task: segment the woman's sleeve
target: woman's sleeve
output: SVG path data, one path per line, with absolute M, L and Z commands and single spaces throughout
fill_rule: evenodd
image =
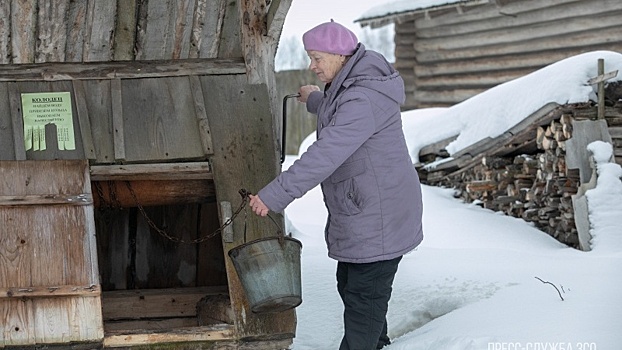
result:
M 319 91 L 314 91 L 308 96 L 306 104 L 307 110 L 309 112 L 315 114 L 317 114 L 318 109 L 321 102 L 322 96 L 323 98 L 323 93 Z
M 318 138 L 299 159 L 262 189 L 258 193 L 263 202 L 274 212 L 282 212 L 293 200 L 301 197 L 307 192 L 318 185 L 327 178 L 367 140 L 375 131 L 375 121 L 373 117 L 371 104 L 365 95 L 361 93 L 350 93 L 338 107 L 332 119 L 331 123 L 322 129 Z

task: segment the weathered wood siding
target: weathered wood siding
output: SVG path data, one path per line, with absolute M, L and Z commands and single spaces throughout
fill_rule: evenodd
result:
M 197 74 L 239 74 L 245 71 L 242 61 L 209 59 L 211 60 L 192 60 L 185 63 L 164 63 L 160 61 L 149 64 L 135 62 L 96 64 L 42 64 L 19 66 L 0 66 L 0 112 L 0 154 L 0 160 L 51 159 L 90 159 L 92 164 L 167 162 L 183 160 L 204 160 L 213 152 L 208 120 L 210 111 L 206 110 L 204 101 L 218 85 L 210 86 L 205 96 Z M 76 142 L 76 150 L 61 150 L 55 143 L 55 129 L 50 125 L 46 126 L 48 149 L 39 151 L 26 150 L 24 145 L 22 115 L 21 94 L 34 92 L 69 92 L 71 97 L 74 135 Z
M 99 280 L 93 219 L 93 203 L 90 188 L 88 165 L 86 161 L 0 161 L 0 260 L 0 348 L 14 346 L 21 349 L 26 345 L 51 343 L 90 342 L 102 343 L 103 333 Z
M 614 0 L 498 0 L 487 2 L 478 1 L 436 10 L 432 9 L 397 16 L 395 20 L 396 66 L 404 78 L 407 91 L 407 101 L 404 109 L 454 105 L 492 87 L 532 72 L 562 59 L 589 51 L 606 50 L 622 52 L 622 31 L 619 26 L 622 15 L 622 2 Z
M 199 291 L 205 286 L 215 286 L 229 294 L 234 316 L 233 325 L 190 328 L 197 322 L 193 315 L 177 317 L 174 309 L 170 320 L 153 320 L 145 308 L 131 317 L 144 318 L 135 322 L 106 319 L 104 346 L 127 348 L 161 343 L 223 341 L 232 348 L 247 347 L 236 341 L 266 340 L 248 347 L 267 348 L 286 348 L 295 334 L 296 317 L 293 310 L 269 315 L 251 315 L 236 274 L 225 252 L 241 242 L 271 235 L 272 222 L 249 216 L 249 230 L 239 222 L 234 223 L 233 240 L 222 240 L 218 230 L 221 224 L 220 207 L 225 201 L 236 207 L 242 201 L 237 191 L 243 187 L 255 192 L 279 173 L 280 110 L 274 79 L 274 55 L 290 0 L 9 0 L 0 2 L 0 160 L 41 161 L 79 159 L 90 165 L 96 179 L 91 183 L 99 208 L 89 222 L 97 231 L 101 281 L 106 293 L 135 288 L 158 288 L 162 298 L 167 298 L 167 290 L 179 288 Z M 68 152 L 49 142 L 45 150 L 29 151 L 24 144 L 24 128 L 20 94 L 30 92 L 69 92 L 76 149 Z M 52 342 L 62 343 L 88 341 L 93 337 L 70 320 L 74 331 L 84 333 L 80 337 L 60 329 L 65 338 L 55 339 L 56 329 L 39 336 L 43 341 L 21 338 L 17 346 L 43 347 Z M 164 229 L 172 236 L 189 242 L 215 232 L 216 236 L 200 244 L 180 245 L 164 237 L 156 227 Z M 55 140 L 54 123 L 46 126 L 47 140 Z M 0 307 L 1 325 L 14 316 Z M 85 310 L 68 309 L 72 317 L 81 318 Z M 157 336 L 141 328 L 145 325 L 161 329 Z M 132 183 L 139 206 L 124 184 Z M 112 306 L 103 304 L 97 310 L 109 311 Z M 179 347 L 205 347 L 198 343 Z M 26 263 L 32 264 L 37 259 L 31 255 Z M 59 256 L 58 267 L 66 262 Z M 180 199 L 189 190 L 196 191 Z
M 56 62 L 92 62 L 101 61 L 177 59 L 217 57 L 221 38 L 225 9 L 230 3 L 225 0 L 214 1 L 200 0 L 126 0 L 122 1 L 82 0 L 73 1 L 67 0 L 7 0 L 0 3 L 0 64 Z

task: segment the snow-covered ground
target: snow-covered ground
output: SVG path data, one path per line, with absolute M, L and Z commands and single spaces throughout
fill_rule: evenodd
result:
M 599 164 L 598 186 L 586 193 L 589 203 L 592 240 L 592 251 L 585 252 L 568 248 L 524 221 L 460 202 L 452 196 L 453 190 L 423 186 L 424 216 L 424 241 L 417 249 L 404 257 L 397 274 L 388 313 L 389 333 L 394 342 L 386 350 L 450 349 L 523 350 L 563 349 L 602 350 L 622 349 L 622 199 L 622 170 L 618 164 L 608 162 L 611 155 L 611 145 L 597 141 L 589 146 Z M 404 129 L 414 164 L 420 147 L 450 136 L 445 131 L 453 131 L 460 136 L 448 149 L 454 152 L 483 138 L 500 134 L 548 102 L 566 103 L 586 101 L 594 97 L 594 88 L 584 83 L 596 74 L 596 60 L 604 57 L 607 72 L 622 68 L 622 54 L 601 51 L 589 53 L 564 60 L 522 78 L 499 86 L 451 108 L 419 110 L 403 113 Z M 290 205 L 285 212 L 288 231 L 303 242 L 302 259 L 303 302 L 297 309 L 298 324 L 292 350 L 338 349 L 342 334 L 342 307 L 336 288 L 336 262 L 328 257 L 322 236 L 326 215 L 319 186 Z M 302 152 L 315 139 L 312 134 L 301 146 Z M 288 155 L 284 170 L 298 157 Z M 614 80 L 622 80 L 620 73 Z

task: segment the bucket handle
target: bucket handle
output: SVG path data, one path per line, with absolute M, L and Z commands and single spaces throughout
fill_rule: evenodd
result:
M 267 216 L 277 228 L 277 236 L 281 245 L 284 243 L 285 234 L 282 228 L 272 216 L 268 213 Z M 249 197 L 252 193 L 251 192 L 246 190 L 247 189 L 241 189 L 237 192 L 242 196 L 243 202 L 242 204 L 245 205 Z M 244 239 L 245 243 L 247 241 L 246 236 L 246 216 L 245 214 L 244 231 Z

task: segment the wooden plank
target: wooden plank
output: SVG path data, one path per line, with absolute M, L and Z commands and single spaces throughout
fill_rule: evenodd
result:
M 168 77 L 164 78 L 126 79 L 122 81 L 123 120 L 125 139 L 125 161 L 130 162 L 168 162 L 178 160 L 201 160 L 206 158 L 199 129 L 197 125 L 196 109 L 189 79 L 182 77 Z
M 86 62 L 110 61 L 113 57 L 112 50 L 113 35 L 115 27 L 117 1 L 100 1 L 89 1 L 86 16 L 86 30 L 84 44 L 84 50 L 83 61 Z
M 588 85 L 597 84 L 601 82 L 603 82 L 612 78 L 616 77 L 618 73 L 618 69 L 598 76 L 590 79 L 587 82 Z
M 581 183 L 585 183 L 589 182 L 592 176 L 592 168 L 589 162 L 589 152 L 586 147 L 592 142 L 598 140 L 611 143 L 611 137 L 608 132 L 606 120 L 589 120 L 581 121 L 576 119 L 573 123 L 573 129 L 572 138 L 566 141 L 566 163 L 568 169 L 579 169 Z
M 592 23 L 599 20 L 603 17 L 622 9 L 619 3 L 614 1 L 600 1 L 598 6 L 584 1 L 572 1 L 565 4 L 559 4 L 543 1 L 523 1 L 522 4 L 510 3 L 499 6 L 491 5 L 480 7 L 474 12 L 464 15 L 456 14 L 434 19 L 425 23 L 413 22 L 417 27 L 416 32 L 419 38 L 429 38 L 466 35 L 504 28 L 514 31 L 524 30 L 530 27 L 538 27 L 545 23 L 554 27 L 562 27 L 570 23 L 574 25 L 581 25 L 585 28 L 591 28 Z M 444 25 L 448 22 L 452 22 L 452 25 Z M 429 22 L 436 23 L 432 27 Z M 512 16 L 505 15 L 509 12 Z
M 9 50 L 11 47 L 10 34 L 11 36 L 11 7 L 10 9 L 11 1 L 2 1 L 0 4 L 0 64 L 7 64 L 11 63 L 11 55 Z
M 145 330 L 162 332 L 181 328 L 196 327 L 198 326 L 197 319 L 196 317 L 180 317 L 176 318 L 158 319 L 136 320 L 106 321 L 104 324 L 104 330 L 106 334 L 122 334 L 131 330 Z
M 249 85 L 244 75 L 232 75 L 215 78 L 208 76 L 201 77 L 207 112 L 213 137 L 214 148 L 220 150 L 211 157 L 217 196 L 219 201 L 228 201 L 236 208 L 242 200 L 238 192 L 242 187 L 254 192 L 278 175 L 279 162 L 274 133 L 272 120 L 268 91 L 264 85 Z M 252 336 L 258 334 L 269 334 L 293 338 L 295 327 L 295 314 L 293 310 L 272 314 L 253 314 L 249 309 L 245 295 L 230 258 L 226 262 L 229 291 L 236 322 L 236 334 L 240 337 Z M 274 226 L 269 220 L 251 215 L 245 222 L 238 220 L 233 223 L 234 243 L 222 243 L 225 252 L 244 242 L 244 228 L 246 223 L 246 240 L 251 240 L 273 234 Z M 236 96 L 236 104 L 228 102 L 231 96 Z M 280 222 L 283 217 L 277 217 Z M 258 144 L 263 147 L 254 147 Z
M 39 3 L 38 9 L 37 26 L 37 33 L 35 62 L 39 63 L 46 62 L 61 62 L 65 60 L 66 32 L 66 17 L 69 5 L 69 0 L 57 0 L 55 1 L 48 1 Z
M 427 89 L 447 90 L 457 88 L 486 89 L 526 75 L 533 72 L 534 68 L 526 68 L 524 69 L 517 69 L 510 71 L 500 70 L 502 71 L 491 71 L 472 74 L 451 75 L 421 76 L 413 77 L 410 81 L 404 80 L 407 85 L 421 87 Z M 414 61 L 409 63 L 414 65 Z
M 548 125 L 555 118 L 555 114 L 551 113 L 560 107 L 560 105 L 554 102 L 549 102 L 525 118 L 506 131 L 512 135 L 516 135 L 522 132 L 526 129 L 531 128 L 535 128 L 534 125 L 541 125 L 539 126 Z
M 6 65 L 0 66 L 0 82 L 7 81 L 32 81 L 77 80 L 135 78 L 170 77 L 174 76 L 244 74 L 246 70 L 242 58 L 232 58 L 230 59 L 197 59 L 177 61 L 109 62 L 87 63 L 82 64 L 66 63 L 29 64 L 21 65 Z
M 91 195 L 87 193 L 80 194 L 52 194 L 32 195 L 12 196 L 0 195 L 0 207 L 22 206 L 43 205 L 91 205 L 93 202 Z
M 435 64 L 422 64 L 415 67 L 418 76 L 423 77 L 438 75 L 463 74 L 474 74 L 478 72 L 485 72 L 516 69 L 529 69 L 536 70 L 554 62 L 567 58 L 574 54 L 562 51 L 553 51 L 544 55 L 540 54 L 536 55 L 511 55 L 499 57 L 487 57 L 475 58 L 470 60 L 450 62 L 452 61 L 442 61 Z
M 34 63 L 35 54 L 36 11 L 38 0 L 11 0 L 11 17 L 13 21 L 11 24 L 11 43 L 12 63 L 17 64 Z
M 70 1 L 67 13 L 66 43 L 65 48 L 65 62 L 81 62 L 83 57 L 84 42 L 88 28 L 86 26 L 86 19 L 88 2 L 80 1 Z
M 281 34 L 285 20 L 286 15 L 290 8 L 293 0 L 276 0 L 271 2 L 267 16 L 267 28 L 268 32 L 267 35 L 274 38 L 279 38 Z
M 268 89 L 274 89 L 274 59 L 278 42 L 275 38 L 269 35 L 266 20 L 268 9 L 264 3 L 251 0 L 243 0 L 238 2 L 240 18 L 244 19 L 240 21 L 241 29 L 241 45 L 245 59 L 247 70 L 247 77 L 249 82 L 254 84 L 267 82 Z M 270 5 L 278 6 L 279 2 Z M 280 132 L 277 127 L 277 132 Z
M 77 342 L 88 343 L 90 342 L 98 344 L 92 347 L 98 348 L 103 341 L 104 335 L 103 323 L 100 311 L 102 310 L 101 297 L 78 297 L 70 299 L 70 306 L 68 309 L 68 314 L 69 324 L 73 334 L 73 339 L 78 339 Z M 92 312 L 92 310 L 97 310 L 97 312 Z M 85 350 L 90 348 L 85 348 Z
M 124 208 L 138 207 L 138 203 L 143 206 L 153 206 L 191 204 L 202 203 L 214 200 L 215 195 L 213 182 L 208 180 L 185 180 L 181 181 L 177 180 L 135 180 L 130 182 L 131 190 L 127 185 L 127 181 L 114 182 L 110 181 L 93 183 L 94 203 L 94 207 L 118 206 Z M 137 199 L 133 199 L 135 194 Z
M 3 336 L 0 340 L 0 347 L 15 345 L 34 345 L 36 341 L 34 327 L 32 327 L 34 317 L 32 305 L 33 301 L 28 299 L 22 300 L 7 299 L 0 301 L 0 316 L 3 320 L 0 324 L 0 330 Z
M 616 138 L 618 139 L 622 138 L 622 126 L 614 126 L 616 127 L 610 126 L 608 129 L 609 133 L 612 138 Z
M 582 251 L 590 251 L 591 249 L 590 240 L 591 242 L 592 237 L 590 233 L 590 228 L 588 204 L 587 198 L 586 196 L 577 194 L 572 196 L 572 200 L 574 217 L 575 224 L 578 234 L 579 245 Z M 585 190 L 592 189 L 594 184 L 584 187 Z
M 125 0 L 123 1 L 117 1 L 117 10 L 116 25 L 114 33 L 113 52 L 115 61 L 129 61 L 134 60 L 135 37 L 136 33 L 137 23 L 136 11 L 137 7 L 137 0 Z
M 197 117 L 199 130 L 201 141 L 205 155 L 209 155 L 213 154 L 212 138 L 205 108 L 205 104 L 202 90 L 199 78 L 193 75 L 189 76 L 190 86 L 194 102 L 195 112 Z
M 124 334 L 120 330 L 121 335 L 116 332 L 109 332 L 104 339 L 104 347 L 108 348 L 123 347 L 156 345 L 165 343 L 198 342 L 204 341 L 208 342 L 213 341 L 232 340 L 236 339 L 234 329 L 231 325 L 220 324 L 210 326 L 179 329 L 163 333 L 146 330 L 141 332 L 140 330 L 133 331 L 131 334 Z M 231 346 L 236 346 L 232 342 Z M 278 347 L 270 347 L 275 349 Z
M 88 208 L 92 213 L 92 206 L 39 206 L 0 208 L 0 217 L 8 233 L 8 240 L 0 245 L 0 268 L 6 269 L 0 278 L 0 287 L 5 294 L 20 295 L 20 301 L 27 309 L 13 309 L 8 312 L 28 321 L 23 324 L 24 332 L 12 331 L 13 340 L 5 345 L 20 346 L 27 344 L 90 341 L 96 341 L 103 338 L 101 307 L 96 292 L 88 297 L 81 292 L 73 289 L 82 287 L 98 289 L 98 275 L 93 273 L 93 250 L 89 246 L 89 237 L 94 237 L 95 233 L 84 208 Z M 8 195 L 32 196 L 44 193 L 49 193 L 69 196 L 76 193 L 87 193 L 90 186 L 86 161 L 43 161 L 0 162 L 0 193 Z M 30 303 L 21 302 L 25 296 Z M 59 291 L 61 295 L 54 294 L 52 290 Z M 16 319 L 10 319 L 12 325 Z
M 9 83 L 8 86 L 10 113 L 12 124 L 15 160 L 26 160 L 26 152 L 24 142 L 24 132 L 21 99 L 18 88 L 16 83 Z
M 124 290 L 112 291 L 104 291 L 102 297 L 104 309 L 103 310 L 103 316 L 105 321 L 113 320 L 178 317 L 191 317 L 196 316 L 196 303 L 202 298 L 208 295 L 222 294 L 228 292 L 226 286 L 213 286 L 211 287 L 177 288 L 163 289 Z
M 0 288 L 0 298 L 33 298 L 42 297 L 46 298 L 53 297 L 82 296 L 92 296 L 96 297 L 101 295 L 101 291 L 98 285 L 61 285 L 57 286 L 37 286 Z
M 111 80 L 85 80 L 81 82 L 85 90 L 84 99 L 86 104 L 87 116 L 89 120 L 90 128 L 89 134 L 93 140 L 93 144 L 96 145 L 95 150 L 95 160 L 91 163 L 100 164 L 108 164 L 114 162 L 114 141 L 113 118 L 113 112 Z M 73 80 L 74 86 L 77 80 Z
M 83 81 L 77 80 L 73 82 L 73 89 L 76 108 L 77 118 L 79 122 L 80 133 L 82 137 L 83 150 L 87 159 L 96 159 L 96 153 L 91 131 L 92 131 L 90 121 L 88 109 L 86 102 L 85 91 Z
M 0 160 L 14 160 L 15 156 L 16 144 L 14 140 L 15 136 L 13 132 L 13 115 L 10 102 L 9 91 L 9 83 L 0 83 Z
M 189 58 L 214 58 L 218 57 L 218 51 L 223 24 L 224 15 L 227 2 L 222 0 L 217 1 L 197 0 L 196 2 L 190 39 Z
M 423 156 L 430 154 L 439 154 L 441 150 L 444 150 L 447 145 L 448 145 L 457 138 L 457 135 L 438 141 L 421 148 L 419 154 L 420 157 Z
M 210 169 L 210 164 L 207 162 L 186 162 L 182 163 L 143 164 L 110 165 L 90 166 L 91 181 L 105 181 L 109 180 L 118 181 L 145 180 L 213 180 L 213 175 Z
M 146 13 L 143 8 L 140 14 L 145 16 L 146 27 L 142 28 L 143 32 L 140 37 L 140 44 L 141 50 L 136 58 L 142 60 L 165 59 L 177 59 L 188 58 L 190 39 L 192 28 L 189 24 L 193 22 L 194 1 L 177 1 L 165 0 L 163 1 L 156 1 L 144 2 L 141 6 L 147 6 Z
M 84 217 L 84 228 L 85 232 L 83 251 L 84 249 L 84 255 L 83 255 L 86 266 L 85 272 L 87 278 L 92 282 L 90 283 L 100 285 L 98 258 L 98 253 L 95 223 L 95 218 L 94 211 L 92 206 L 83 206 L 81 213 Z M 90 193 L 92 197 L 92 192 L 90 192 L 92 185 L 89 172 L 89 167 L 87 166 L 83 168 L 82 176 L 85 180 L 83 184 L 82 191 L 84 193 Z M 98 332 L 102 332 L 101 326 L 97 325 Z M 101 303 L 94 306 L 99 306 L 97 310 L 101 310 Z M 102 338 L 102 336 L 98 336 L 98 340 Z M 101 302 L 98 298 L 97 303 Z
M 437 15 L 433 15 L 425 21 L 418 21 L 418 28 L 432 28 L 441 25 L 450 25 L 481 20 L 487 20 L 501 16 L 504 18 L 525 13 L 533 14 L 533 12 L 541 11 L 547 8 L 574 2 L 578 2 L 583 0 L 541 0 L 539 1 L 505 1 L 500 8 L 496 3 L 490 3 L 483 6 L 472 7 L 472 10 L 464 11 L 459 15 L 455 12 L 447 14 L 441 16 Z
M 466 100 L 485 91 L 485 88 L 475 88 L 469 89 L 453 88 L 442 90 L 438 90 L 432 89 L 428 90 L 423 87 L 417 86 L 414 98 L 417 103 L 423 103 L 434 104 L 437 106 L 444 106 L 456 104 Z
M 226 3 L 226 6 L 222 6 L 219 10 L 222 14 L 222 19 L 219 24 L 220 29 L 218 38 L 215 39 L 218 44 L 217 53 L 216 57 L 243 57 L 243 53 L 241 41 L 241 35 L 229 35 L 229 33 L 239 33 L 241 25 L 241 14 L 239 1 L 232 2 L 228 2 L 221 0 L 220 3 Z M 214 5 L 219 2 L 212 2 Z
M 110 88 L 110 93 L 112 105 L 112 120 L 113 128 L 114 150 L 114 161 L 123 161 L 126 157 L 125 135 L 124 124 L 122 92 L 121 79 L 115 79 L 111 81 Z

